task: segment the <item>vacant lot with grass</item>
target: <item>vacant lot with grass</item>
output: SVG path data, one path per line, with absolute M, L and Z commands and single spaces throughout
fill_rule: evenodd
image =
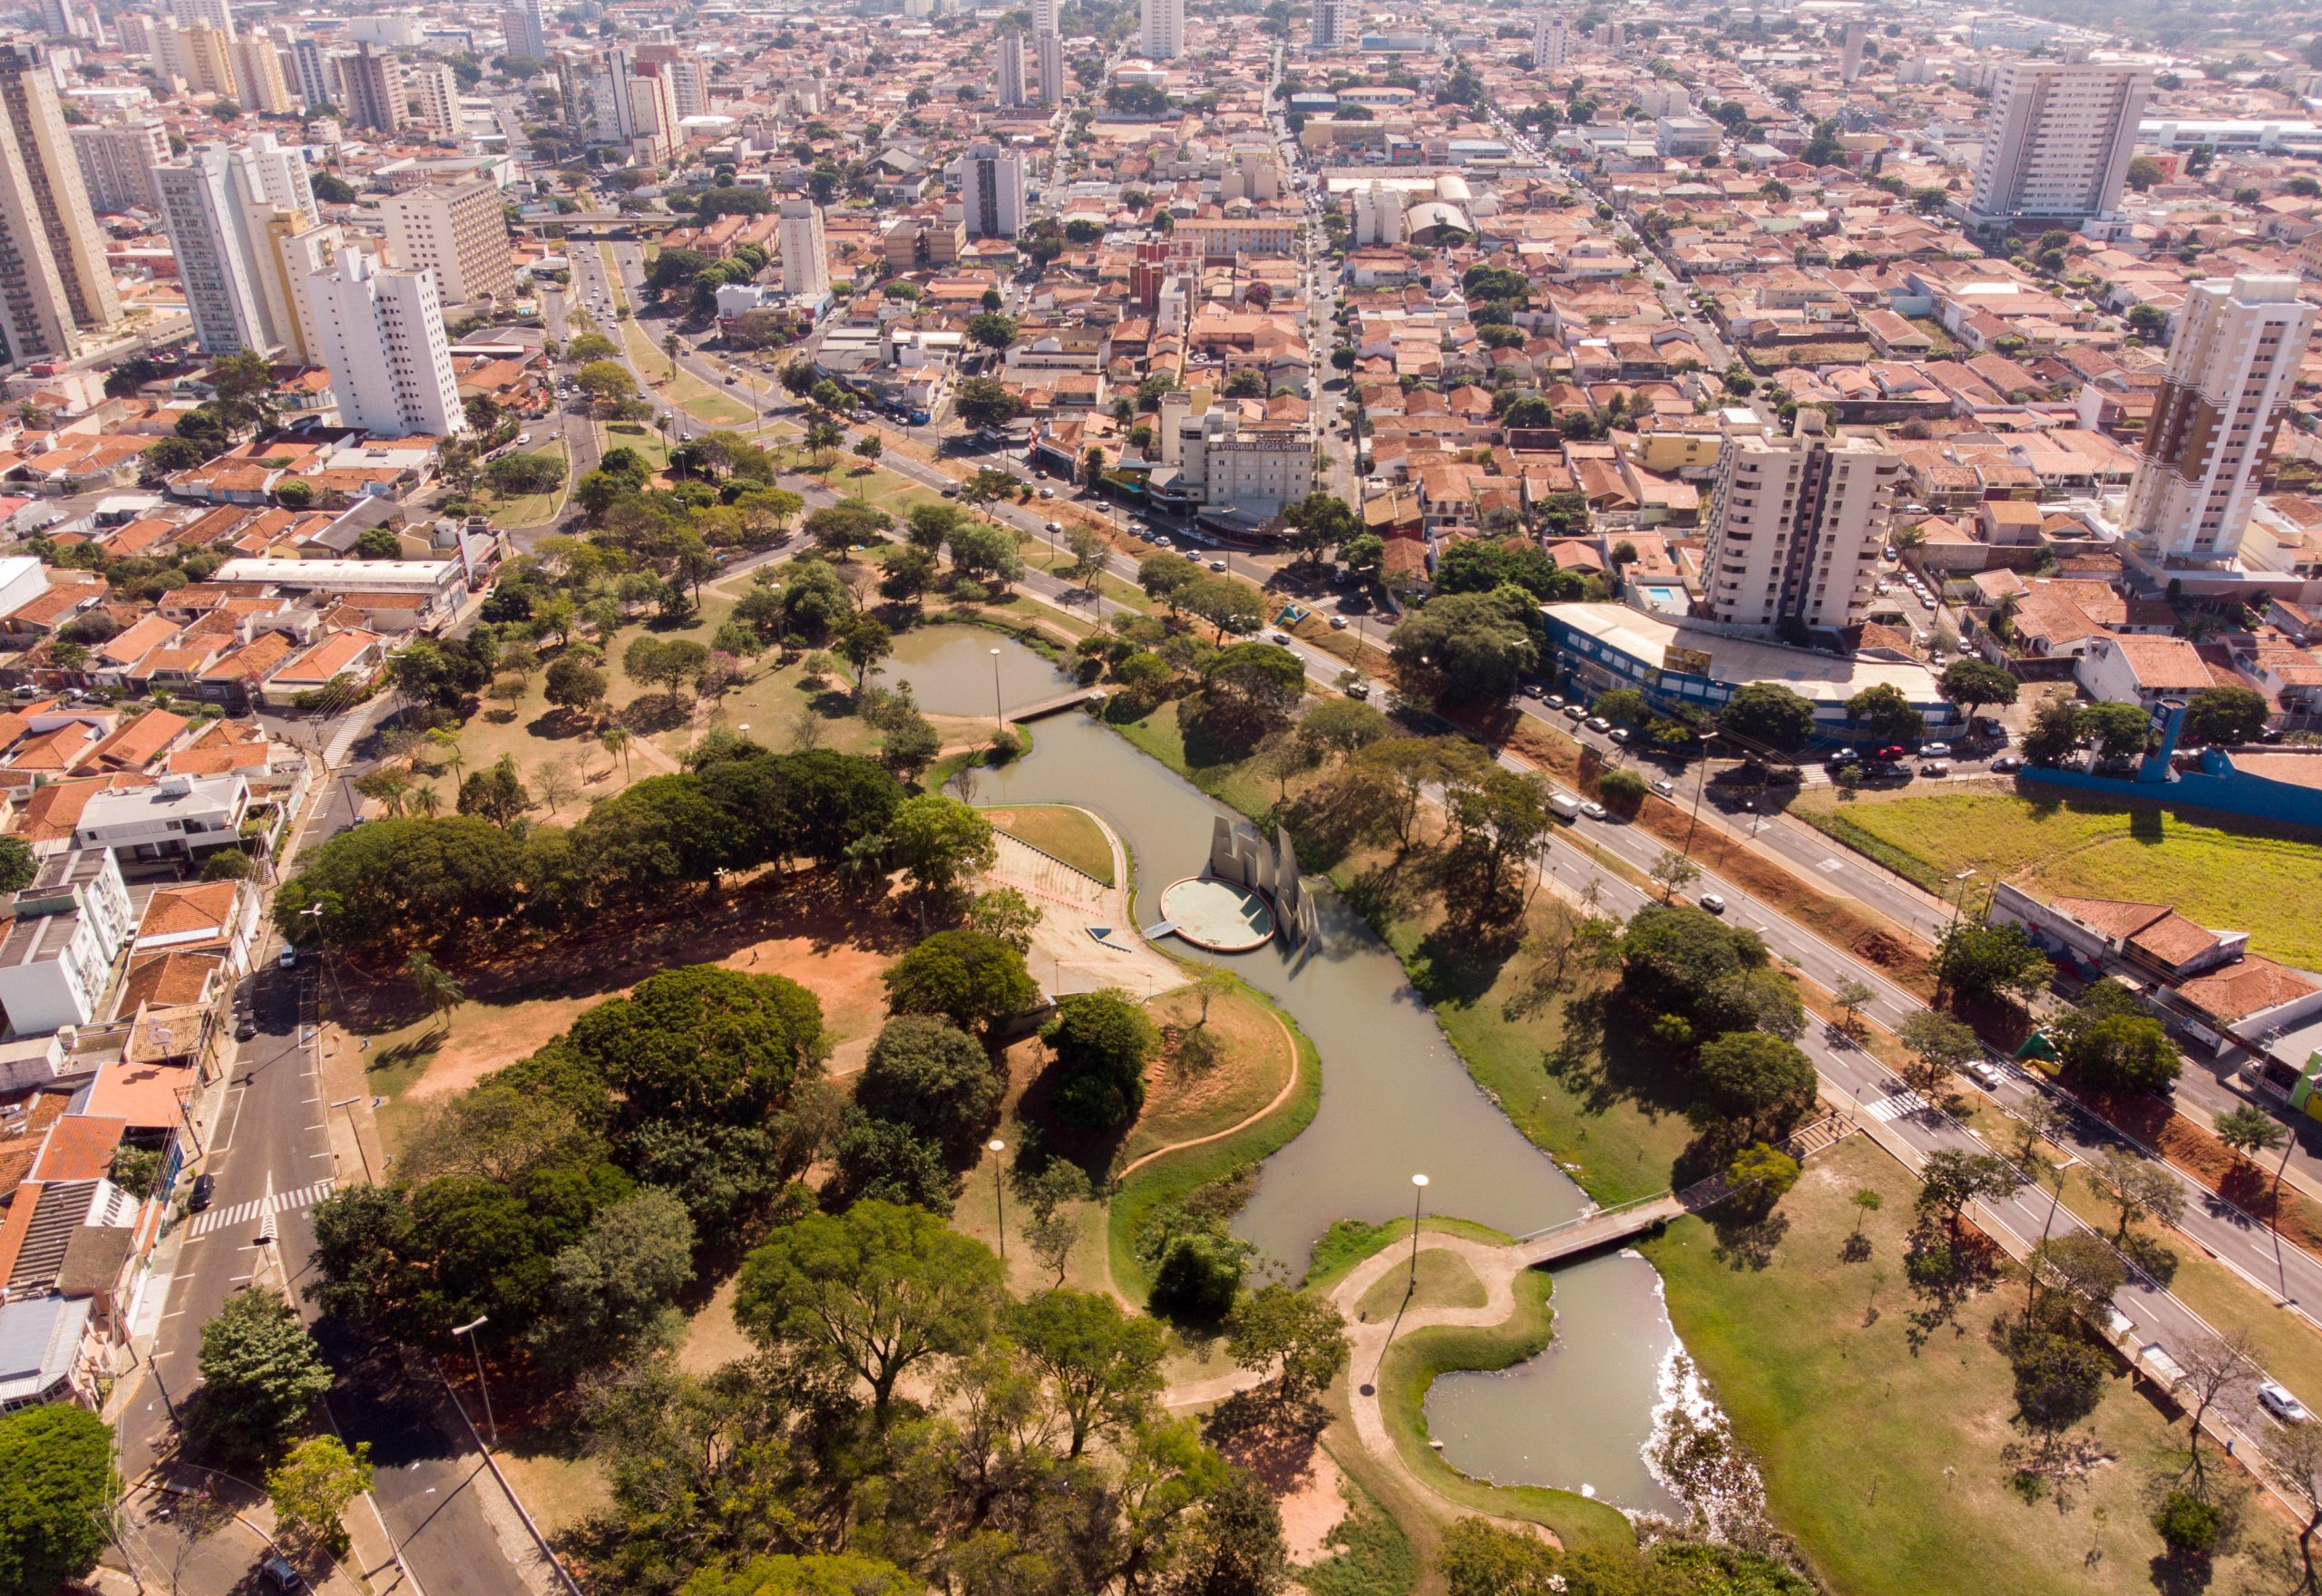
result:
M 1920 1596 L 1928 1591 L 2003 1591 L 2025 1596 L 2193 1590 L 2160 1574 L 2146 1494 L 2154 1477 L 2182 1459 L 2183 1427 L 2119 1376 L 2081 1434 L 2090 1444 L 2091 1467 L 2060 1501 L 2053 1490 L 2030 1502 L 2011 1486 L 2007 1449 L 2027 1438 L 2015 1426 L 2010 1369 L 1985 1333 L 1995 1316 L 2021 1299 L 2007 1283 L 1961 1305 L 1956 1322 L 1934 1325 L 1914 1349 L 1916 1299 L 1901 1281 L 1915 1182 L 1866 1138 L 1859 1136 L 1816 1158 L 1776 1215 L 1782 1231 L 1768 1246 L 1728 1249 L 1703 1221 L 1684 1219 L 1641 1248 L 1663 1272 L 1671 1318 L 1744 1444 L 1761 1463 L 1773 1519 L 1797 1541 L 1829 1586 L 1859 1596 Z M 2243 1550 L 2217 1562 L 2210 1590 L 2256 1589 L 2250 1549 L 2281 1541 L 2278 1522 L 2253 1504 L 2245 1516 Z M 1861 1225 L 1870 1249 L 1849 1262 L 1849 1237 L 1863 1216 L 1849 1198 L 1864 1188 L 1880 1192 L 1884 1205 Z
M 522 530 L 543 525 L 554 520 L 561 510 L 569 480 L 569 458 L 564 442 L 560 438 L 544 449 L 528 452 L 526 457 L 551 461 L 566 472 L 567 482 L 546 493 L 519 496 L 493 501 L 491 513 L 497 523 L 506 530 Z
M 1791 812 L 1934 890 L 1965 867 L 2038 892 L 2163 902 L 2210 928 L 2248 930 L 2255 951 L 2304 968 L 2322 964 L 2322 920 L 2311 907 L 2322 899 L 2322 840 L 2239 822 L 2229 829 L 2205 815 L 2080 798 L 2031 797 L 1989 784 L 1980 790 L 1838 799 L 1834 788 L 1809 788 Z

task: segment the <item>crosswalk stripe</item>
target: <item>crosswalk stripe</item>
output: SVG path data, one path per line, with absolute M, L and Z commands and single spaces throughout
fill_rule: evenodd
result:
M 1875 1119 L 1885 1122 L 1927 1110 L 1930 1106 L 1920 1095 L 1911 1090 L 1891 1095 L 1868 1105 L 1868 1111 Z
M 258 1220 L 269 1212 L 277 1214 L 305 1209 L 332 1193 L 336 1181 L 327 1178 L 297 1190 L 266 1198 L 246 1200 L 221 1210 L 214 1210 L 196 1216 L 189 1229 L 189 1238 L 200 1238 L 219 1230 Z

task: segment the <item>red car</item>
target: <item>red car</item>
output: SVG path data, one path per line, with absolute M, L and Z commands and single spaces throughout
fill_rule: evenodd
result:
M 1892 763 L 1900 761 L 1907 757 L 1907 751 L 1901 744 L 1889 744 L 1877 749 L 1871 757 L 1882 762 Z

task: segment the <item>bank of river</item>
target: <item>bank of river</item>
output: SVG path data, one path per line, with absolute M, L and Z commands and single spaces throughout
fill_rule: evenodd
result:
M 1410 1212 L 1413 1173 L 1428 1174 L 1427 1209 L 1523 1235 L 1577 1216 L 1587 1203 L 1579 1188 L 1478 1090 L 1390 949 L 1325 883 L 1314 882 L 1321 935 L 1295 953 L 1278 944 L 1216 959 L 1280 1004 L 1307 1033 L 1323 1062 L 1322 1103 L 1308 1130 L 1266 1162 L 1255 1192 L 1234 1229 L 1296 1276 L 1322 1231 L 1341 1217 L 1383 1221 Z M 1672 1513 L 1674 1504 L 1644 1469 L 1640 1452 L 1659 1399 L 1661 1368 L 1676 1346 L 1650 1264 L 1628 1255 L 1557 1271 L 1554 1301 L 1558 1341 L 1544 1357 L 1497 1376 L 1457 1376 L 1437 1382 L 1449 1428 L 1435 1428 L 1449 1461 L 1478 1477 L 1576 1490 L 1592 1484 L 1604 1500 L 1632 1509 Z M 1030 756 L 977 776 L 979 803 L 1065 802 L 1096 810 L 1121 834 L 1133 858 L 1141 922 L 1157 918 L 1157 888 L 1204 868 L 1214 817 L 1233 813 L 1095 720 L 1072 713 L 1038 723 Z M 1066 678 L 1036 652 L 990 633 L 943 627 L 903 634 L 887 679 L 910 681 L 923 709 L 953 715 L 988 712 L 996 646 L 1004 702 L 1027 705 L 1055 695 Z

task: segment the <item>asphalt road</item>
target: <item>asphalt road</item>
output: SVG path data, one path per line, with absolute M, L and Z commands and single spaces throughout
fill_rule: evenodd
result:
M 190 1217 L 153 1352 L 153 1378 L 122 1416 L 119 1432 L 122 1473 L 132 1480 L 166 1450 L 171 1439 L 170 1400 L 182 1406 L 196 1389 L 200 1331 L 230 1293 L 247 1284 L 264 1247 L 275 1251 L 303 1318 L 315 1324 L 314 1309 L 300 1295 L 312 1278 L 312 1204 L 328 1191 L 336 1173 L 314 1046 L 299 1018 L 299 983 L 308 971 L 281 969 L 274 960 L 279 943 L 269 936 L 242 995 L 259 1026 L 258 1035 L 239 1046 L 229 1067 L 228 1095 L 200 1169 L 217 1177 L 216 1199 L 204 1213 Z M 531 1588 L 507 1560 L 468 1478 L 483 1463 L 473 1453 L 454 1448 L 430 1406 L 405 1391 L 400 1368 L 384 1369 L 346 1340 L 326 1338 L 323 1348 L 337 1378 L 327 1404 L 344 1438 L 372 1443 L 376 1468 L 373 1495 L 419 1587 L 430 1596 L 532 1596 Z M 356 810 L 344 769 L 320 801 L 300 846 L 316 846 L 348 826 Z M 206 1594 L 233 1588 L 234 1554 L 210 1548 L 200 1552 L 199 1583 L 189 1575 L 186 1590 Z M 270 1212 L 275 1239 L 260 1241 L 261 1224 Z

